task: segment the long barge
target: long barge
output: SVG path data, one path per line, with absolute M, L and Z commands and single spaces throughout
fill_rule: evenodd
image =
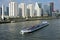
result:
M 22 34 L 29 33 L 35 31 L 44 27 L 50 24 L 47 22 L 42 22 L 41 24 L 34 26 L 33 26 L 29 28 L 22 29 L 20 32 Z

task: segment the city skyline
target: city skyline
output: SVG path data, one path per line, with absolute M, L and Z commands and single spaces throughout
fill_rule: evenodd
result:
M 11 16 L 13 17 L 14 16 L 14 17 L 21 16 L 24 17 L 24 18 L 27 17 L 27 14 L 31 14 L 29 15 L 30 16 L 32 17 L 32 14 L 37 17 L 41 16 L 42 13 L 42 8 L 44 12 L 44 9 L 43 9 L 43 4 L 39 2 L 32 3 L 32 5 L 29 5 L 30 3 L 29 3 L 26 5 L 26 3 L 25 2 L 23 3 L 22 1 L 21 3 L 18 4 L 17 2 L 14 1 L 10 1 L 8 4 L 9 4 L 9 18 Z M 46 10 L 46 14 L 48 14 L 48 16 L 52 16 L 52 12 L 56 11 L 54 9 L 56 9 L 54 8 L 54 2 L 51 2 L 49 4 L 44 4 L 48 6 L 48 11 Z M 29 7 L 29 13 L 27 13 L 27 8 L 26 7 Z M 3 4 L 5 8 L 4 9 L 6 9 L 6 5 Z M 4 13 L 7 13 L 7 11 L 4 10 Z M 19 14 L 22 14 L 22 15 L 19 15 Z M 34 8 L 33 7 L 34 6 Z M 33 6 L 32 6 L 33 5 Z M 45 6 L 44 6 L 45 7 Z M 47 8 L 46 8 L 47 9 Z M 3 11 L 3 10 L 2 10 Z M 2 12 L 3 13 L 3 12 Z M 35 15 L 36 14 L 36 15 Z
M 55 9 L 59 9 L 60 10 L 59 6 L 60 7 L 59 3 L 60 5 L 59 1 L 60 3 L 60 0 L 12 0 L 18 3 L 23 3 L 21 2 L 27 3 L 32 3 L 39 2 L 43 4 L 43 5 L 47 4 L 51 2 L 54 2 L 54 5 Z M 9 0 L 0 0 L 0 7 L 2 3 L 3 4 L 7 6 L 8 6 Z M 27 1 L 28 1 L 29 2 L 27 2 Z

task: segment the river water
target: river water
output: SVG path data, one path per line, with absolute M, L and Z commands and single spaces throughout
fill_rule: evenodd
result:
M 55 19 L 51 20 L 43 20 L 29 21 L 23 22 L 15 23 L 1 24 L 0 25 L 0 40 L 60 40 L 60 19 Z M 48 26 L 36 31 L 35 32 L 23 35 L 20 34 L 20 30 L 25 27 L 28 27 L 42 23 L 40 22 L 42 21 L 48 21 L 49 23 L 49 25 Z

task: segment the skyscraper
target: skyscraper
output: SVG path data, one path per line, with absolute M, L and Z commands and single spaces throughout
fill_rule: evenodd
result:
M 9 14 L 9 7 L 4 8 L 7 9 L 5 11 L 5 15 L 8 16 Z
M 27 10 L 27 14 L 31 14 L 28 16 L 33 17 L 34 15 L 33 10 L 34 12 L 33 4 L 29 4 L 28 6 L 27 4 L 27 9 L 30 9 L 28 10 L 30 11 Z
M 9 16 L 12 17 L 17 17 L 18 15 L 18 4 L 15 2 L 10 2 L 9 5 Z
M 42 7 L 41 13 L 42 11 L 41 15 L 43 18 L 43 12 L 44 14 L 43 9 Z
M 53 13 L 54 10 L 54 3 L 52 2 L 50 3 L 50 7 Z
M 48 16 L 50 11 L 50 9 L 49 5 L 44 5 L 43 11 L 44 13 L 43 12 L 44 16 Z
M 4 5 L 2 5 L 2 17 L 0 18 L 4 19 L 4 15 L 5 9 Z
M 50 4 L 50 16 L 52 16 L 52 12 L 54 11 L 54 3 L 52 1 Z
M 19 8 L 21 12 L 22 17 L 25 18 L 27 16 L 26 13 L 26 4 L 25 3 L 21 3 L 20 5 L 19 3 Z M 19 13 L 20 13 L 20 12 L 19 11 Z
M 2 15 L 2 7 L 0 7 L 0 15 Z
M 9 15 L 9 7 L 6 7 L 7 15 Z
M 41 3 L 37 3 L 36 1 L 35 8 L 35 13 L 34 13 L 37 17 L 41 16 L 41 12 L 43 11 L 41 11 L 42 7 L 41 9 Z

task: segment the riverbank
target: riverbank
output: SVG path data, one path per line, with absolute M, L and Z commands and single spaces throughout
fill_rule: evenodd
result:
M 0 24 L 5 23 L 14 23 L 19 22 L 30 21 L 41 20 L 49 20 L 56 19 L 56 17 L 34 17 L 30 18 L 32 17 L 28 18 L 23 18 L 17 17 L 19 18 L 11 18 L 7 19 L 7 21 L 0 21 Z M 9 19 L 11 21 L 8 22 Z
M 17 22 L 28 21 L 40 20 L 51 20 L 53 18 L 51 17 L 39 17 L 37 18 L 9 18 L 9 20 Z
M 35 17 L 31 18 L 9 18 L 9 20 L 16 22 L 20 22 L 29 21 L 40 20 L 49 20 L 56 19 L 56 17 Z

